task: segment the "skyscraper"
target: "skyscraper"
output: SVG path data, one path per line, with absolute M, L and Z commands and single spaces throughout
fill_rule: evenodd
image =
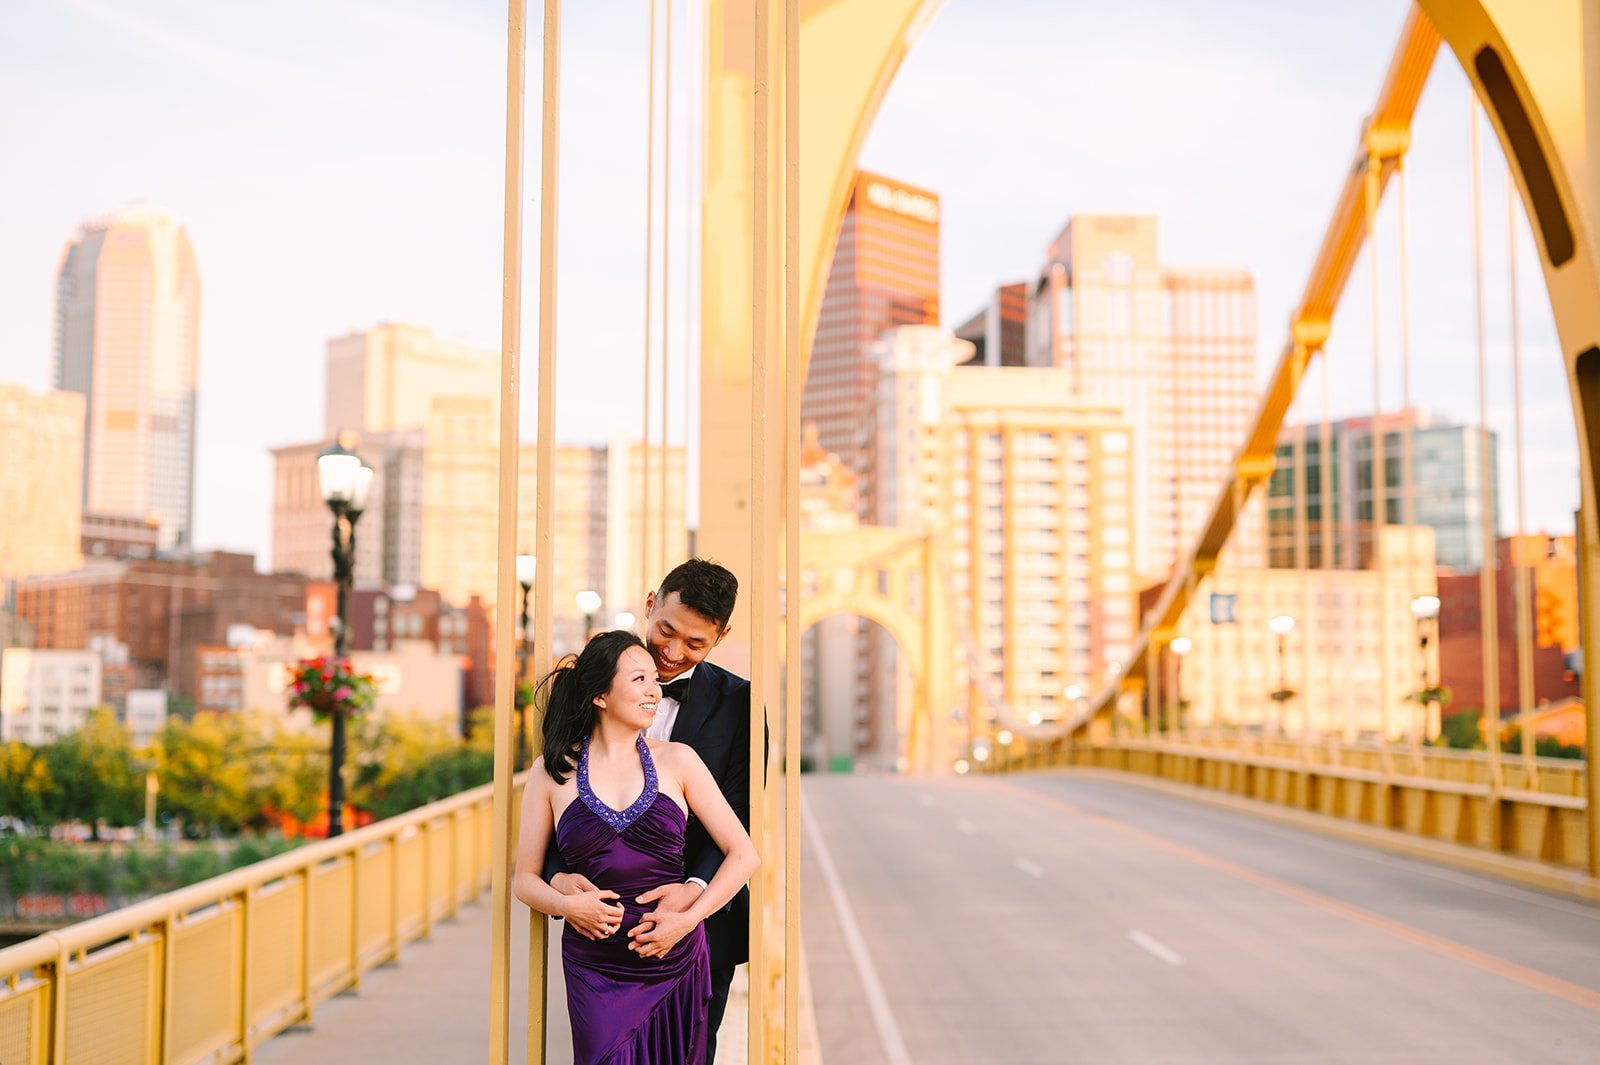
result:
M 1075 216 L 1054 240 L 1029 298 L 1028 364 L 1067 370 L 1070 392 L 1084 402 L 1115 404 L 1134 428 L 1134 557 L 1140 582 L 1160 581 L 1195 540 L 1249 426 L 1256 405 L 1254 281 L 1247 271 L 1227 269 L 1176 269 L 1162 265 L 1158 251 L 1158 220 L 1152 216 Z M 1229 558 L 1237 565 L 1260 566 L 1264 552 L 1261 513 L 1256 505 L 1229 544 Z
M 183 226 L 167 211 L 139 205 L 85 223 L 64 250 L 57 278 L 54 379 L 57 388 L 82 394 L 86 401 L 82 498 L 85 512 L 156 519 L 161 548 L 191 547 L 200 285 L 193 250 Z
M 1028 285 L 1024 282 L 999 286 L 990 302 L 953 331 L 956 336 L 975 345 L 974 363 L 995 366 L 1027 366 L 1027 349 L 1026 338 Z
M 802 419 L 817 426 L 819 446 L 837 455 L 847 468 L 865 475 L 870 464 L 868 435 L 874 376 L 868 350 L 884 331 L 900 325 L 935 324 L 939 321 L 939 200 L 933 193 L 863 171 L 859 172 L 846 208 L 820 309 L 802 399 Z

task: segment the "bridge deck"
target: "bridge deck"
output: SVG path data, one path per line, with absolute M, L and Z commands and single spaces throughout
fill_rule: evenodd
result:
M 1592 1063 L 1600 1040 L 1600 908 L 1230 813 L 1104 774 L 1067 771 L 980 778 L 807 778 L 804 813 L 820 832 L 805 835 L 804 930 L 825 1062 L 916 1062 L 1322 1063 Z

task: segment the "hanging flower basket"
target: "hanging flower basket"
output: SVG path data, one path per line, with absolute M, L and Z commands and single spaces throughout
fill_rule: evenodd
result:
M 347 717 L 369 709 L 375 700 L 376 690 L 373 677 L 369 674 L 355 671 L 349 660 L 320 656 L 302 660 L 291 668 L 289 707 L 309 709 L 319 723 L 338 713 Z

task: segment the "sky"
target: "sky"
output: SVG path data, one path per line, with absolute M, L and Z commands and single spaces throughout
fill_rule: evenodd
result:
M 0 54 L 0 278 L 0 380 L 48 388 L 54 276 L 62 249 L 82 221 L 132 201 L 173 209 L 186 224 L 203 278 L 195 543 L 270 554 L 271 448 L 320 436 L 325 341 L 388 320 L 424 325 L 444 337 L 499 347 L 504 130 L 504 8 L 478 0 L 293 0 L 244 7 L 193 0 L 63 0 L 12 8 Z M 1270 370 L 1409 5 L 1397 0 L 1351 0 L 1335 5 L 1173 0 L 951 0 L 932 21 L 898 74 L 863 151 L 862 165 L 942 196 L 942 305 L 949 325 L 964 320 L 996 285 L 1033 275 L 1050 240 L 1073 213 L 1158 213 L 1166 262 L 1247 267 L 1258 281 L 1260 376 Z M 562 81 L 558 440 L 597 443 L 638 432 L 642 391 L 647 3 L 565 4 Z M 1477 418 L 1466 79 L 1445 50 L 1418 113 L 1410 162 L 1413 399 L 1461 421 Z M 1569 531 L 1578 497 L 1571 406 L 1534 245 L 1517 207 L 1530 528 Z M 1514 523 L 1507 211 L 1502 157 L 1485 133 L 1485 316 L 1491 379 L 1490 423 L 1501 433 L 1502 529 Z M 694 0 L 678 0 L 674 90 L 672 392 L 688 398 L 683 191 L 689 184 L 685 18 Z M 1366 265 L 1353 275 L 1328 348 L 1334 416 L 1370 412 L 1375 391 Z M 523 350 L 532 358 L 536 306 L 539 26 L 530 20 Z M 1388 197 L 1380 243 L 1381 404 L 1400 401 L 1395 197 Z M 1315 418 L 1321 401 L 1313 389 L 1302 406 Z M 673 414 L 672 435 L 680 439 L 688 412 Z

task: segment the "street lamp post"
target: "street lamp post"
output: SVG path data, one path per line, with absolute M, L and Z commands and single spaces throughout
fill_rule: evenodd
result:
M 1278 684 L 1276 690 L 1271 693 L 1271 700 L 1278 705 L 1278 731 L 1286 734 L 1287 703 L 1296 694 L 1288 687 L 1287 676 L 1287 638 L 1296 625 L 1295 619 L 1288 615 L 1278 615 L 1269 620 L 1269 627 L 1276 637 L 1276 645 L 1278 660 Z M 1308 712 L 1303 709 L 1302 724 L 1304 728 L 1309 729 Z
M 365 509 L 374 471 L 338 441 L 320 454 L 317 461 L 320 490 L 333 516 L 331 553 L 337 593 L 334 657 L 343 662 L 348 648 L 348 593 L 353 583 L 356 541 L 355 527 Z M 341 708 L 332 713 L 330 755 L 328 839 L 342 834 L 342 811 L 344 796 L 342 773 L 346 746 L 346 715 Z
M 1192 640 L 1186 636 L 1178 636 L 1171 641 L 1169 648 L 1174 656 L 1174 726 L 1181 736 L 1184 726 L 1184 705 L 1182 683 L 1182 664 L 1184 656 L 1192 649 Z
M 575 600 L 578 609 L 584 616 L 584 625 L 580 645 L 586 644 L 593 630 L 593 621 L 603 602 L 601 595 L 595 591 L 587 589 L 576 593 Z
M 1421 675 L 1422 687 L 1417 700 L 1423 715 L 1423 721 L 1420 730 L 1413 729 L 1417 736 L 1415 744 L 1420 747 L 1420 736 L 1430 731 L 1436 702 L 1434 695 L 1434 685 L 1430 677 L 1428 651 L 1432 630 L 1436 626 L 1441 604 L 1439 597 L 1434 595 L 1422 595 L 1412 599 L 1410 607 L 1417 623 L 1419 652 L 1421 659 Z
M 527 682 L 527 664 L 531 643 L 531 635 L 529 623 L 529 598 L 536 572 L 536 557 L 528 554 L 519 554 L 515 561 L 517 581 L 521 589 L 520 631 L 521 635 L 517 649 L 517 693 L 514 703 L 516 718 L 516 742 L 513 760 L 515 770 L 527 763 L 526 753 L 528 749 L 527 718 L 528 700 L 524 698 L 522 685 Z

